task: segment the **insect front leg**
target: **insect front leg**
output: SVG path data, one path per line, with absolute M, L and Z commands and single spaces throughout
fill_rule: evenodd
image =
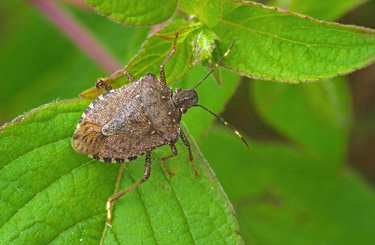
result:
M 96 83 L 96 85 L 95 85 L 98 92 L 98 95 L 101 95 L 101 88 L 105 89 L 106 91 L 113 90 L 113 87 L 111 86 L 107 83 L 108 79 L 99 78 Z
M 197 171 L 194 163 L 193 160 L 194 159 L 192 154 L 190 144 L 187 138 L 181 129 L 180 130 L 180 136 L 183 142 L 188 149 L 189 155 L 189 162 L 193 170 L 196 177 L 200 176 L 199 175 L 199 173 Z
M 164 61 L 160 67 L 159 71 L 160 77 L 160 81 L 164 84 L 166 85 L 166 78 L 165 76 L 164 67 L 166 64 L 171 58 L 172 57 L 176 50 L 177 40 L 178 36 L 178 32 L 176 32 L 175 40 L 174 40 L 172 48 L 169 53 L 167 57 Z
M 175 157 L 178 153 L 178 151 L 174 144 L 170 144 L 170 147 L 173 154 L 168 156 L 163 157 L 161 158 L 162 164 L 162 168 L 166 171 L 169 176 L 172 176 L 173 174 L 174 173 L 170 171 L 166 165 L 165 161 L 168 159 Z
M 112 202 L 113 202 L 122 196 L 135 188 L 146 181 L 150 177 L 151 169 L 151 152 L 146 152 L 145 162 L 144 177 L 140 180 L 121 192 L 111 196 L 109 199 L 108 198 L 106 210 L 107 208 L 107 224 L 110 225 L 110 222 L 112 217 L 111 212 L 112 214 Z
M 124 73 L 127 77 L 131 83 L 136 82 L 135 78 L 128 72 L 126 70 Z

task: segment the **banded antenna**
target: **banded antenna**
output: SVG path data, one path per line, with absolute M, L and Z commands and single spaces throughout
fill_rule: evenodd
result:
M 202 105 L 197 104 L 193 106 L 198 106 L 202 108 L 210 113 L 223 123 L 225 125 L 229 127 L 244 143 L 247 147 L 249 149 L 248 143 L 245 140 L 237 130 L 231 125 L 222 118 L 217 115 Z M 229 53 L 234 45 L 235 41 L 236 43 L 236 39 L 235 37 L 230 47 L 220 60 L 217 63 L 203 79 L 195 86 L 190 90 L 194 90 L 207 79 L 207 78 L 221 63 L 224 59 Z
M 213 115 L 225 125 L 229 127 L 244 143 L 247 147 L 249 150 L 249 146 L 248 144 L 239 132 L 231 125 L 222 118 L 211 111 L 203 106 L 198 104 L 194 105 L 197 106 L 198 106 L 202 108 L 207 111 Z

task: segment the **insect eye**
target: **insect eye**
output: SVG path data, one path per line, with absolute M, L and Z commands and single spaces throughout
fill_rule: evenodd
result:
M 187 112 L 187 109 L 184 107 L 183 106 L 180 110 L 183 114 Z

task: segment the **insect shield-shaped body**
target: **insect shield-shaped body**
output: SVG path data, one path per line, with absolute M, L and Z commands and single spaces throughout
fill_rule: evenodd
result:
M 160 67 L 160 81 L 155 75 L 148 73 L 137 81 L 126 71 L 125 73 L 131 83 L 118 89 L 113 89 L 104 79 L 99 79 L 96 84 L 99 94 L 102 87 L 108 91 L 94 100 L 82 115 L 72 139 L 72 146 L 77 152 L 85 154 L 97 160 L 112 163 L 119 163 L 133 160 L 145 154 L 145 164 L 144 177 L 140 180 L 121 192 L 110 197 L 107 203 L 107 222 L 111 221 L 111 203 L 144 182 L 149 178 L 151 169 L 151 151 L 163 145 L 169 145 L 173 154 L 161 158 L 162 167 L 168 174 L 172 175 L 164 161 L 178 154 L 175 144 L 180 137 L 189 151 L 189 162 L 196 176 L 198 176 L 193 160 L 189 142 L 180 127 L 182 114 L 193 106 L 199 106 L 210 112 L 225 124 L 233 129 L 236 134 L 246 143 L 242 137 L 230 125 L 207 109 L 198 104 L 198 97 L 195 88 L 204 81 L 229 53 L 230 49 L 215 66 L 204 79 L 199 82 L 194 88 L 187 90 L 176 89 L 175 93 L 167 86 L 164 71 L 164 67 L 175 51 L 178 33 L 168 56 Z
M 147 73 L 142 78 L 118 89 L 109 90 L 104 94 L 95 99 L 93 103 L 87 108 L 80 121 L 74 134 L 72 143 L 73 147 L 77 152 L 85 154 L 97 160 L 111 163 L 131 161 L 156 148 L 163 145 L 176 143 L 180 135 L 180 125 L 182 112 L 176 109 L 172 100 L 172 90 L 168 87 L 160 82 L 155 75 Z

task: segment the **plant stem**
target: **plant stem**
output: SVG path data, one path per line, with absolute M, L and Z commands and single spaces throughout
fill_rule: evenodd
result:
M 115 57 L 112 56 L 105 48 L 85 26 L 76 19 L 61 8 L 57 6 L 56 1 L 46 0 L 29 0 L 32 4 L 36 6 L 45 16 L 81 50 L 87 54 L 91 59 L 101 67 L 108 73 L 110 74 L 118 70 L 122 67 Z

